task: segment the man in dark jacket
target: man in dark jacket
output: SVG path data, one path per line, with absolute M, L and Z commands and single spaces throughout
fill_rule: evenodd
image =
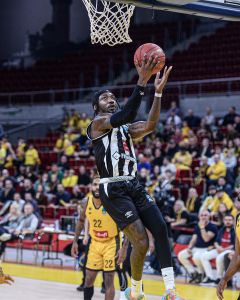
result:
M 231 253 L 234 248 L 235 240 L 234 222 L 234 218 L 231 214 L 224 216 L 224 225 L 218 233 L 216 241 L 214 244 L 214 249 L 207 251 L 201 255 L 201 259 L 202 263 L 206 276 L 205 280 L 203 281 L 201 285 L 208 286 L 217 285 L 222 277 L 224 272 L 224 255 Z M 213 271 L 212 267 L 210 263 L 211 259 L 216 259 L 217 277 L 214 281 Z

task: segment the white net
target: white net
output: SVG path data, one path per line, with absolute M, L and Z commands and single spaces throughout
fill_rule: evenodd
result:
M 103 0 L 98 0 L 94 1 L 90 0 L 82 0 L 87 9 L 90 21 L 91 29 L 91 41 L 94 45 L 94 43 L 106 44 L 112 46 L 119 44 L 132 42 L 128 32 L 129 27 L 131 18 L 134 12 L 135 6 L 128 4 L 118 3 L 114 3 Z

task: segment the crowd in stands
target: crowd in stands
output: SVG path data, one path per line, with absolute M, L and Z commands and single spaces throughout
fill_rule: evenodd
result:
M 154 199 L 165 218 L 172 241 L 176 242 L 181 234 L 194 234 L 188 248 L 178 254 L 179 260 L 191 276 L 191 282 L 213 283 L 218 280 L 223 271 L 223 263 L 224 255 L 230 258 L 234 250 L 233 242 L 234 238 L 234 219 L 240 211 L 240 116 L 234 107 L 230 107 L 226 115 L 220 118 L 213 113 L 211 108 L 207 106 L 205 115 L 201 118 L 190 108 L 185 116 L 173 101 L 166 115 L 166 120 L 160 122 L 156 131 L 143 140 L 135 141 L 138 164 L 139 179 Z M 53 145 L 49 148 L 40 150 L 35 146 L 34 141 L 30 142 L 20 139 L 15 147 L 4 136 L 0 142 L 0 202 L 2 206 L 0 210 L 1 221 L 0 226 L 0 241 L 3 246 L 7 240 L 15 239 L 20 235 L 31 237 L 35 230 L 40 227 L 43 219 L 48 217 L 45 209 L 53 209 L 55 213 L 53 217 L 59 217 L 58 210 L 61 206 L 73 214 L 88 191 L 91 180 L 95 173 L 94 157 L 90 141 L 87 138 L 87 128 L 91 121 L 85 112 L 81 116 L 73 109 L 64 119 Z M 41 154 L 44 150 L 55 154 L 55 160 L 47 164 L 41 158 Z M 216 260 L 218 278 L 214 278 L 209 262 L 212 258 Z

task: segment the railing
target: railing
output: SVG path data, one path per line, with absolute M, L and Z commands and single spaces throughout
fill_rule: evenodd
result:
M 40 91 L 5 93 L 0 93 L 0 106 L 16 107 L 20 105 L 51 104 L 49 105 L 58 104 L 66 104 L 73 103 L 81 99 L 81 103 L 88 102 L 92 95 L 92 93 L 100 89 L 100 87 L 91 87 L 89 88 L 85 88 L 61 89 Z M 179 81 L 169 82 L 167 87 L 170 92 L 174 90 L 175 95 L 177 93 L 180 98 L 189 95 L 204 96 L 202 95 L 221 94 L 225 94 L 230 95 L 240 91 L 240 77 L 233 77 L 229 78 L 223 78 L 211 79 L 197 80 Z M 136 85 L 131 84 L 129 85 L 118 85 L 112 86 L 102 85 L 101 88 L 103 87 L 114 91 L 119 98 L 123 98 L 129 94 L 125 94 Z M 206 91 L 206 87 L 215 84 L 223 84 L 223 88 L 220 90 Z M 149 83 L 146 94 L 151 93 L 154 85 Z M 189 87 L 194 87 L 194 89 L 190 91 Z M 232 87 L 236 82 L 238 86 Z

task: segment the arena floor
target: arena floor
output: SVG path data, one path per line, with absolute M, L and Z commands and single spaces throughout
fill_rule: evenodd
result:
M 12 286 L 1 286 L 0 291 L 0 298 L 3 300 L 10 300 L 14 299 L 19 300 L 43 300 L 41 299 L 50 300 L 83 299 L 83 294 L 76 291 L 76 287 L 79 283 L 81 279 L 79 273 L 74 271 L 55 268 L 43 268 L 24 265 L 8 264 L 3 264 L 5 273 L 11 274 L 15 280 L 15 284 Z M 194 285 L 178 284 L 177 286 L 180 294 L 185 300 L 217 300 L 215 288 L 206 288 Z M 158 276 L 145 276 L 144 281 L 144 287 L 148 296 L 148 300 L 157 300 L 163 292 L 163 283 L 158 281 Z M 226 290 L 224 300 L 236 300 L 239 292 Z M 103 295 L 99 293 L 99 289 L 97 288 L 94 296 L 94 300 L 104 299 Z M 99 286 L 101 282 L 101 277 L 99 276 L 96 283 Z M 118 291 L 115 299 L 117 300 Z

